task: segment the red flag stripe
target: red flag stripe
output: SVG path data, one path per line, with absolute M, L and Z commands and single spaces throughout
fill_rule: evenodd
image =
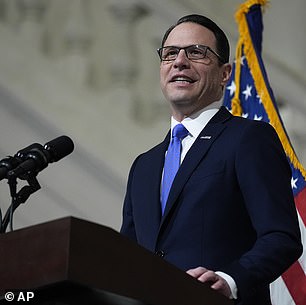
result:
M 296 305 L 305 305 L 306 295 L 306 279 L 304 271 L 302 267 L 298 261 L 296 261 L 282 276 L 283 279 Z

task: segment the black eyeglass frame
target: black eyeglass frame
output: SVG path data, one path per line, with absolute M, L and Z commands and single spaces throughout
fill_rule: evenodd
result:
M 193 45 L 190 45 L 185 47 L 171 46 L 167 46 L 161 47 L 157 49 L 157 52 L 162 62 L 169 62 L 174 61 L 177 57 L 180 51 L 183 50 L 185 51 L 185 54 L 188 59 L 194 61 L 194 60 L 198 60 L 205 59 L 207 54 L 207 50 L 208 50 L 214 54 L 222 64 L 225 64 L 226 62 L 218 53 L 208 46 L 197 44 Z M 191 48 L 193 48 L 191 47 L 200 49 L 204 51 L 203 54 L 204 54 L 202 58 L 196 58 L 198 59 L 190 58 L 189 58 L 188 54 L 187 49 Z M 163 59 L 162 57 L 162 53 L 163 49 L 167 49 L 168 48 L 172 48 L 178 51 L 175 58 L 173 59 Z

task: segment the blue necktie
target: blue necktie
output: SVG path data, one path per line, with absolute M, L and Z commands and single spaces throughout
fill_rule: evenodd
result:
M 162 185 L 161 202 L 162 213 L 163 215 L 166 205 L 166 204 L 171 187 L 172 184 L 180 165 L 181 151 L 181 143 L 182 139 L 188 135 L 188 130 L 181 124 L 177 124 L 173 129 L 172 134 L 172 138 L 168 148 L 167 153 L 165 157 L 164 170 Z

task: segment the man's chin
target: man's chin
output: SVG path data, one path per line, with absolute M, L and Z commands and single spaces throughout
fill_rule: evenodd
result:
M 171 100 L 170 102 L 173 106 L 180 107 L 186 107 L 192 104 L 193 104 L 192 99 L 189 98 L 191 97 L 179 97 L 181 98 L 176 98 Z

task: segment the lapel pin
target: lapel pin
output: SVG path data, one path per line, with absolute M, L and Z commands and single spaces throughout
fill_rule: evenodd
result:
M 208 140 L 211 139 L 211 136 L 205 135 L 207 136 L 201 136 L 200 139 Z

